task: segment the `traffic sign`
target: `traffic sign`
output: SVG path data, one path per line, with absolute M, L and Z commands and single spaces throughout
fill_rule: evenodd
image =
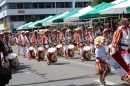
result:
M 14 28 L 14 22 L 12 21 L 10 21 L 10 29 L 13 30 Z
M 5 29 L 9 28 L 8 27 L 8 22 L 4 22 L 3 24 Z

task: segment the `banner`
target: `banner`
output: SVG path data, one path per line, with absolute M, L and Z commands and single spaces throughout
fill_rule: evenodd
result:
M 108 61 L 108 62 L 111 66 L 111 67 L 115 69 L 120 76 L 124 75 L 126 72 L 117 62 L 112 56 Z

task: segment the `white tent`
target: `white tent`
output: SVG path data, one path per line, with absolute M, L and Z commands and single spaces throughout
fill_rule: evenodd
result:
M 90 11 L 94 10 L 94 8 L 90 6 L 88 6 L 78 11 L 78 13 L 69 17 L 65 19 L 64 18 L 64 22 L 77 21 L 81 20 L 79 19 L 79 15 L 80 16 Z
M 53 20 L 57 19 L 67 14 L 68 13 L 70 13 L 68 11 L 64 13 L 48 21 L 42 24 L 42 26 L 49 26 L 53 24 Z
M 123 12 L 126 13 L 127 13 L 127 12 L 126 8 L 130 6 L 130 0 L 127 0 L 123 2 L 109 8 L 104 10 L 100 11 L 100 14 L 122 14 Z
M 40 27 L 36 27 L 35 24 L 39 23 L 47 19 L 53 17 L 51 16 L 48 17 L 43 19 L 30 25 L 27 27 L 32 28 L 38 28 Z

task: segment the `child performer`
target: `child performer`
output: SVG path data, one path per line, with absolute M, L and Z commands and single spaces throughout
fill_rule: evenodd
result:
M 111 72 L 111 68 L 109 64 L 107 62 L 108 58 L 107 57 L 107 53 L 104 47 L 101 42 L 101 36 L 99 36 L 95 38 L 94 43 L 96 46 L 95 54 L 96 60 L 96 70 L 99 74 L 100 86 L 105 86 L 106 82 L 105 81 L 105 77 Z

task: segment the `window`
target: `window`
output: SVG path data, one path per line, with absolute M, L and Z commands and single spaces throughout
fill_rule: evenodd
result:
M 33 3 L 32 6 L 32 8 L 38 8 L 38 6 L 39 8 L 38 3 Z
M 72 6 L 72 2 L 65 2 L 64 5 L 65 3 L 65 8 L 71 8 Z
M 57 8 L 64 8 L 65 6 L 64 7 L 64 2 L 58 2 L 57 4 Z
M 44 3 L 45 7 L 46 8 L 51 8 L 51 2 L 46 2 Z
M 16 9 L 17 8 L 17 4 L 15 3 L 9 3 L 9 9 Z
M 17 16 L 10 16 L 10 21 L 17 21 Z
M 27 9 L 31 8 L 31 4 L 29 3 L 24 3 L 24 8 Z
M 55 8 L 55 2 L 52 2 L 52 8 Z
M 18 17 L 18 21 L 24 21 L 25 19 L 24 20 L 24 15 L 19 15 Z
M 23 3 L 17 3 L 17 8 L 19 9 L 23 9 Z
M 44 3 L 39 3 L 39 8 L 44 8 Z

